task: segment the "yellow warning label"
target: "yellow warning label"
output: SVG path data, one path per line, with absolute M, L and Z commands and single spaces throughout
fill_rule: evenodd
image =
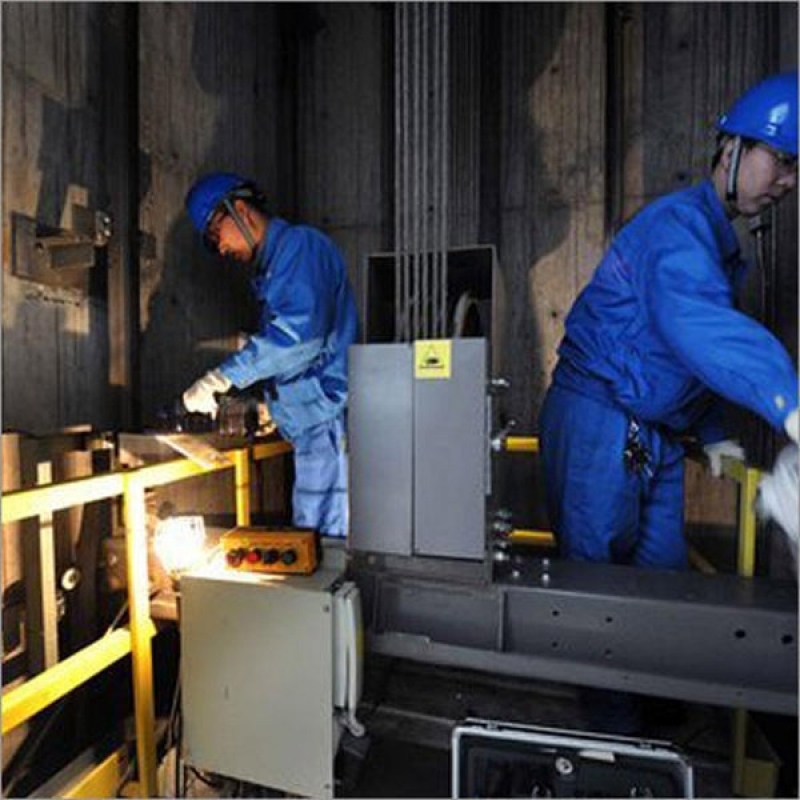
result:
M 414 363 L 415 367 L 414 374 L 416 379 L 451 379 L 451 364 L 452 340 L 417 340 L 415 342 Z

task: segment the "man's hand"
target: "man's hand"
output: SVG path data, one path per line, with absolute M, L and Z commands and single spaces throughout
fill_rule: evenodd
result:
M 798 548 L 798 537 L 800 526 L 800 518 L 798 514 L 798 493 L 800 485 L 800 452 L 796 444 L 788 444 L 779 454 L 771 472 L 766 473 L 760 481 L 755 502 L 755 511 L 762 521 L 774 519 L 787 535 L 789 544 L 796 561 Z
M 784 429 L 791 440 L 796 444 L 800 444 L 800 427 L 799 410 L 797 408 L 789 414 L 784 423 Z
M 223 394 L 230 389 L 232 382 L 217 369 L 208 372 L 185 391 L 182 396 L 183 403 L 188 412 L 195 413 L 208 414 L 215 418 L 218 411 L 218 403 L 214 394 Z
M 711 473 L 713 477 L 718 478 L 722 476 L 722 457 L 725 456 L 740 461 L 744 461 L 746 455 L 744 450 L 738 442 L 730 439 L 720 441 L 705 445 L 703 449 L 708 459 Z

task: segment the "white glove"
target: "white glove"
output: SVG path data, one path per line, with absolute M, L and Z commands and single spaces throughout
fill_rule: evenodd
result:
M 800 491 L 800 457 L 797 444 L 789 444 L 780 452 L 771 473 L 767 473 L 760 482 L 755 505 L 756 514 L 763 520 L 774 519 L 784 532 L 796 563 L 798 546 L 798 535 L 800 531 L 800 503 L 797 498 Z
M 800 443 L 800 419 L 799 410 L 797 408 L 789 414 L 784 423 L 784 429 L 791 440 L 796 444 Z
M 222 374 L 217 368 L 208 372 L 185 391 L 182 396 L 183 403 L 188 412 L 195 413 L 208 414 L 215 418 L 218 411 L 218 403 L 214 395 L 218 393 L 222 394 L 228 391 L 232 385 L 231 381 Z
M 730 439 L 724 440 L 705 445 L 703 449 L 708 459 L 711 473 L 713 477 L 718 478 L 722 476 L 722 457 L 725 456 L 740 461 L 745 461 L 745 452 L 738 442 Z

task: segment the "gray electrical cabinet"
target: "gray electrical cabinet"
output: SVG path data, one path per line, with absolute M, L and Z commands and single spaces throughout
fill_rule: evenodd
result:
M 486 502 L 490 456 L 487 423 L 487 341 L 478 338 L 418 341 L 411 343 L 355 345 L 349 349 L 349 396 L 348 419 L 350 513 L 350 546 L 357 550 L 404 555 L 436 556 L 481 560 L 485 554 Z
M 343 725 L 335 708 L 337 646 L 337 597 L 345 586 L 339 570 L 322 568 L 310 576 L 281 576 L 227 572 L 222 568 L 204 569 L 181 577 L 182 698 L 184 725 L 184 759 L 195 767 L 294 794 L 331 799 L 334 787 L 333 764 Z

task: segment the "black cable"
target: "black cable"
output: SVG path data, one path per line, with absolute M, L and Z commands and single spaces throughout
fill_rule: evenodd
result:
M 219 789 L 224 787 L 224 782 L 215 776 L 208 777 L 198 769 L 192 766 L 187 766 L 190 773 L 204 784 L 210 788 Z
M 177 730 L 175 737 L 175 779 L 176 797 L 181 797 L 180 777 L 184 774 L 181 767 L 182 735 L 183 728 L 182 705 L 178 704 L 176 715 L 175 725 Z
M 120 797 L 124 787 L 131 779 L 135 771 L 136 763 L 136 754 L 134 749 L 128 765 L 114 792 L 114 797 Z
M 129 607 L 129 599 L 126 597 L 125 601 L 106 630 L 104 635 L 107 635 L 114 631 L 125 614 Z M 154 588 L 148 594 L 148 600 L 152 600 L 161 590 L 160 588 Z
M 129 605 L 129 600 L 126 598 L 123 604 L 106 630 L 105 635 L 109 634 L 115 629 L 122 618 L 124 614 L 127 610 Z
M 180 661 L 178 661 L 178 672 L 167 726 L 167 732 L 166 749 L 168 752 L 173 743 L 173 730 L 177 719 L 181 690 Z

